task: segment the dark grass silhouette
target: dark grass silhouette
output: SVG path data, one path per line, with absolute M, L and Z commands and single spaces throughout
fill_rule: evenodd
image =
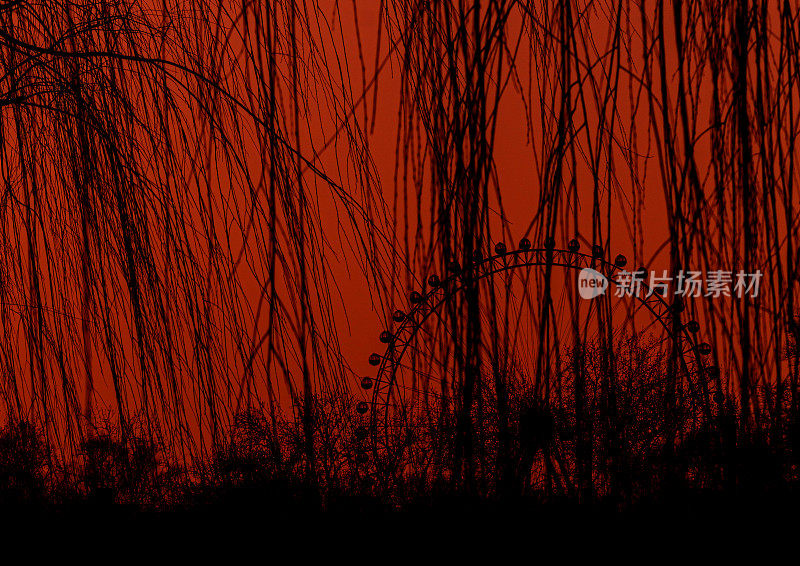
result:
M 790 449 L 777 453 L 762 430 L 745 437 L 738 429 L 742 416 L 728 411 L 725 400 L 712 421 L 704 422 L 668 451 L 663 419 L 665 365 L 637 344 L 628 343 L 616 349 L 638 362 L 624 365 L 614 377 L 619 410 L 613 423 L 607 420 L 602 382 L 607 379 L 592 362 L 586 362 L 586 390 L 596 392 L 585 401 L 583 414 L 575 413 L 573 396 L 567 392 L 559 405 L 544 406 L 529 383 L 508 380 L 508 448 L 503 470 L 496 465 L 499 420 L 495 408 L 496 391 L 486 388 L 478 396 L 487 413 L 472 416 L 484 424 L 477 439 L 491 465 L 476 468 L 477 493 L 466 494 L 453 477 L 458 457 L 457 413 L 444 423 L 438 415 L 411 424 L 403 442 L 403 465 L 387 483 L 386 472 L 355 424 L 341 418 L 354 404 L 351 398 L 316 399 L 314 469 L 308 461 L 303 418 L 280 418 L 276 426 L 257 411 L 237 415 L 226 439 L 210 457 L 189 469 L 177 467 L 164 449 L 135 436 L 123 445 L 118 432 L 110 429 L 85 442 L 74 461 L 57 470 L 49 469 L 42 434 L 26 422 L 6 427 L 0 437 L 3 456 L 0 467 L 0 495 L 4 503 L 122 505 L 141 510 L 184 510 L 208 505 L 283 512 L 425 510 L 441 511 L 480 508 L 557 508 L 582 502 L 609 509 L 635 511 L 655 504 L 667 510 L 682 505 L 715 505 L 718 501 L 767 504 L 791 501 L 798 484 L 793 471 L 798 456 Z M 580 420 L 591 429 L 590 478 L 584 478 L 576 443 Z M 573 351 L 565 363 L 574 368 L 574 356 L 597 362 L 603 353 L 589 345 L 579 354 Z M 609 453 L 609 437 L 619 441 Z

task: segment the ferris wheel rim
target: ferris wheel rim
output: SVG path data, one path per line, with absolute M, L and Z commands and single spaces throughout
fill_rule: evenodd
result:
M 504 244 L 497 246 L 495 253 L 471 262 L 462 267 L 454 262 L 450 274 L 440 280 L 435 276 L 431 276 L 425 281 L 425 293 L 417 291 L 411 293 L 411 307 L 408 312 L 395 310 L 391 318 L 400 325 L 385 331 L 390 335 L 383 355 L 374 353 L 370 357 L 370 364 L 377 365 L 376 377 L 368 382 L 371 391 L 369 407 L 369 426 L 374 446 L 378 444 L 378 408 L 389 411 L 392 384 L 388 381 L 393 379 L 412 340 L 428 317 L 454 296 L 463 291 L 468 281 L 477 282 L 499 273 L 527 267 L 558 267 L 570 270 L 594 269 L 603 275 L 611 285 L 619 287 L 619 282 L 612 276 L 625 268 L 625 257 L 619 255 L 614 263 L 605 259 L 602 249 L 595 246 L 591 254 L 584 253 L 576 249 L 563 249 L 552 247 L 536 248 L 521 246 L 514 250 L 506 250 Z M 690 320 L 677 328 L 681 345 L 677 356 L 691 388 L 695 381 L 705 383 L 699 377 L 713 366 L 703 365 L 698 348 L 701 344 L 693 337 L 699 330 L 696 321 Z M 671 304 L 659 294 L 652 291 L 645 281 L 641 281 L 642 296 L 637 294 L 629 296 L 647 309 L 651 317 L 661 325 L 670 335 L 673 331 L 671 326 L 675 316 L 684 310 L 676 308 L 677 302 Z M 427 285 L 432 278 L 436 278 L 436 285 Z M 385 388 L 385 403 L 379 400 Z M 708 396 L 706 383 L 702 394 Z M 430 300 L 437 295 L 441 295 L 434 303 Z M 408 335 L 403 339 L 398 340 L 404 332 Z M 374 364 L 374 356 L 378 356 L 378 363 Z M 643 268 L 637 268 L 633 273 L 639 272 Z M 688 329 L 691 324 L 696 330 Z M 397 343 L 403 344 L 398 350 Z M 417 316 L 424 311 L 423 317 Z

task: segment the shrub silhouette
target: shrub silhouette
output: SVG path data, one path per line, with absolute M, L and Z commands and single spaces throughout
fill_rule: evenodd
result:
M 44 443 L 37 430 L 25 421 L 5 424 L 0 432 L 0 503 L 43 503 L 47 501 L 47 456 Z

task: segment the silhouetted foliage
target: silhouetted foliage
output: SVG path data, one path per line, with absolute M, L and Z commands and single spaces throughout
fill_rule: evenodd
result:
M 771 495 L 795 490 L 800 468 L 800 332 L 795 295 L 798 279 L 797 109 L 800 105 L 800 12 L 796 2 L 707 1 L 643 2 L 384 0 L 378 3 L 296 0 L 243 3 L 0 0 L 0 496 L 0 502 L 114 503 L 160 510 L 211 502 L 356 509 L 406 507 L 427 499 L 601 503 L 617 508 L 701 493 Z M 598 270 L 657 264 L 673 275 L 689 270 L 764 271 L 760 296 L 613 300 L 609 294 L 585 303 L 572 284 L 579 260 Z M 359 363 L 348 358 L 366 331 L 384 348 Z

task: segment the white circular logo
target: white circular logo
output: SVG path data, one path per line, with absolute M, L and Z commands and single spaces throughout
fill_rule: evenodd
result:
M 588 267 L 581 270 L 578 279 L 578 287 L 580 296 L 584 299 L 592 299 L 604 294 L 609 284 L 608 279 L 601 273 Z

